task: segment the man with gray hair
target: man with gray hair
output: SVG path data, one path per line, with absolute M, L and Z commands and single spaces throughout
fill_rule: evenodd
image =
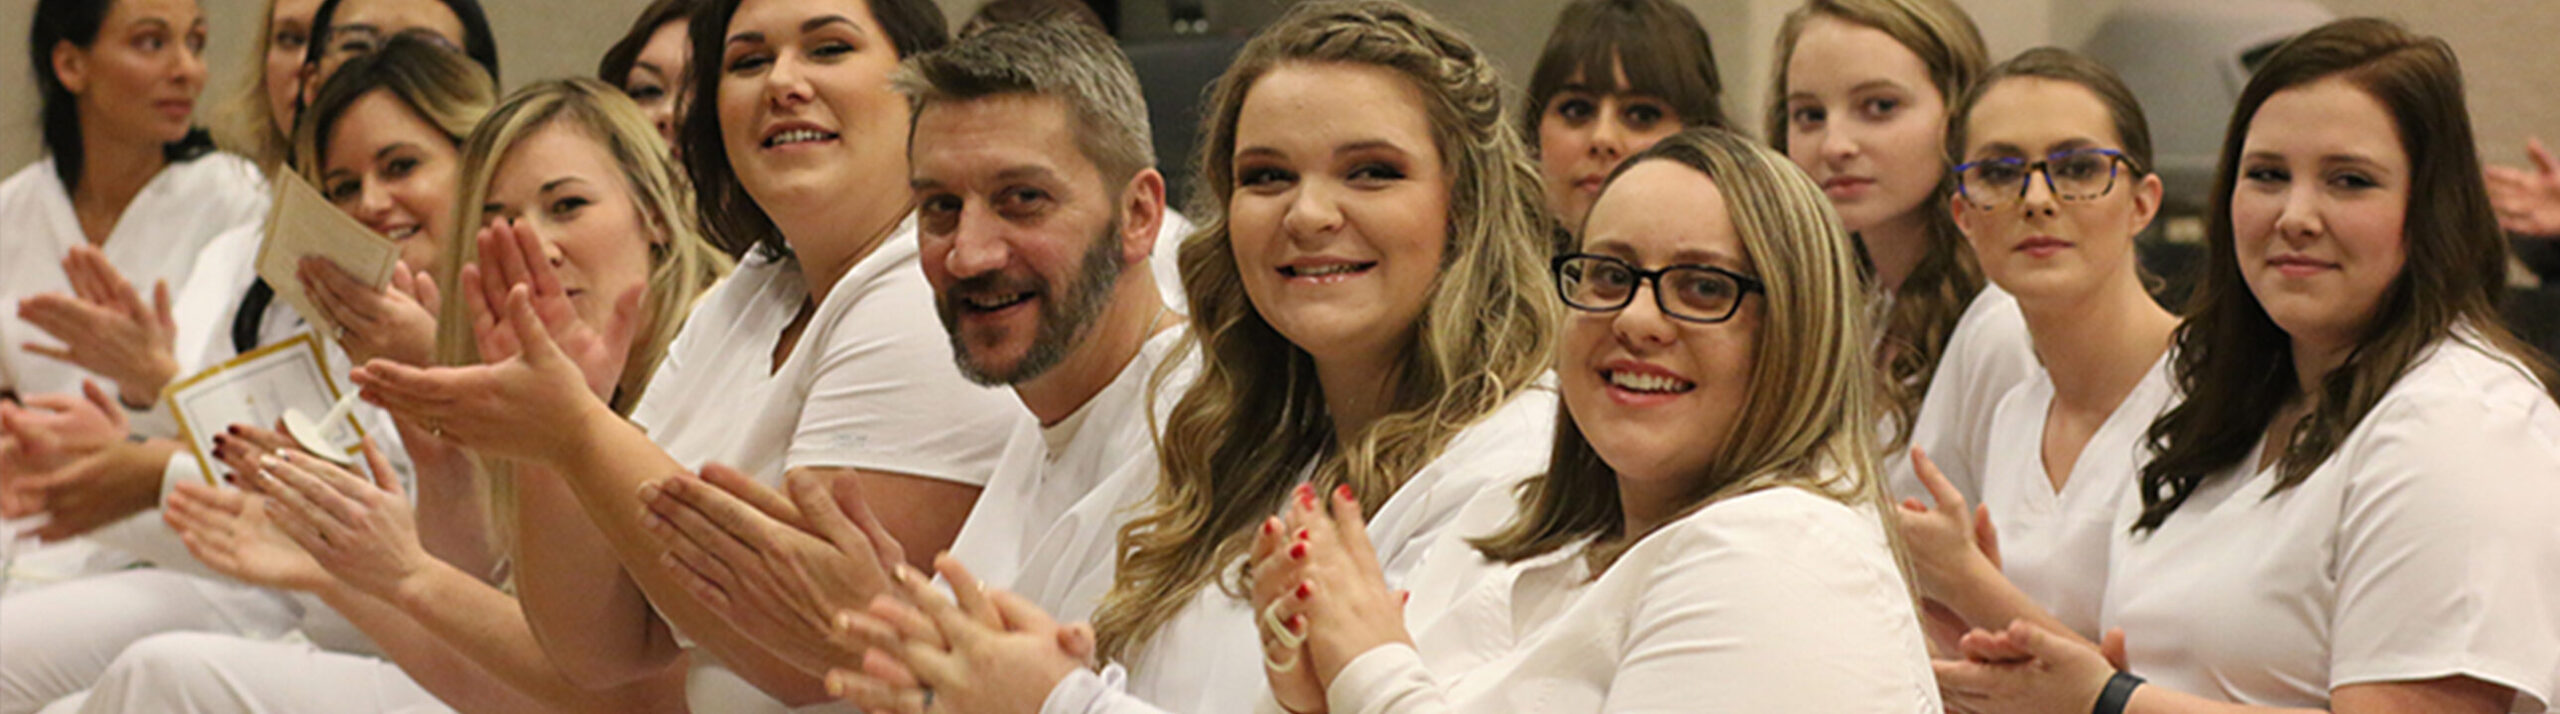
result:
M 1068 621 L 1088 617 L 1111 582 L 1111 556 L 1119 513 L 1146 495 L 1158 479 L 1150 416 L 1158 395 L 1177 396 L 1192 368 L 1158 369 L 1174 356 L 1185 319 L 1160 294 L 1151 260 L 1189 229 L 1166 208 L 1164 178 L 1155 170 L 1145 108 L 1129 60 L 1107 36 L 1069 19 L 997 26 L 906 62 L 894 82 L 915 106 L 908 158 L 916 198 L 921 261 L 962 373 L 981 383 L 1009 385 L 1037 419 L 1006 436 L 1005 450 L 951 550 L 986 583 L 1013 589 Z M 670 519 L 682 547 L 725 554 L 726 570 L 707 574 L 731 623 L 812 674 L 824 676 L 823 663 L 859 670 L 862 645 L 827 633 L 838 612 L 861 609 L 879 594 L 895 592 L 887 567 L 904 559 L 856 494 L 839 488 L 832 509 L 810 503 L 792 508 L 688 488 L 672 497 L 703 516 Z M 1090 653 L 1089 629 L 1052 627 L 1063 647 Z

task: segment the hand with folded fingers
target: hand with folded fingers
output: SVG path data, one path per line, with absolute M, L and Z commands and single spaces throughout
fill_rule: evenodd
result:
M 875 596 L 895 590 L 888 565 L 905 562 L 903 550 L 862 501 L 857 480 L 796 472 L 786 481 L 787 497 L 726 466 L 713 464 L 697 475 L 679 475 L 644 486 L 639 495 L 649 514 L 643 521 L 667 553 L 660 565 L 702 603 L 767 650 L 808 673 L 819 676 L 838 663 L 859 661 L 864 647 L 832 632 L 836 614 L 863 606 Z
M 158 505 L 162 476 L 168 460 L 181 448 L 171 440 L 156 439 L 141 443 L 120 442 L 73 459 L 58 468 L 38 473 L 11 474 L 0 480 L 0 518 L 24 518 L 43 513 L 47 520 L 31 532 L 38 539 L 47 543 L 80 536 Z
M 636 287 L 619 297 L 574 293 L 565 287 L 540 238 L 530 225 L 497 219 L 477 234 L 478 260 L 462 269 L 460 281 L 483 362 L 497 362 L 521 353 L 522 343 L 511 330 L 499 329 L 506 318 L 505 299 L 512 287 L 526 286 L 534 314 L 559 350 L 580 368 L 591 391 L 600 398 L 610 398 L 627 360 L 632 335 L 639 329 L 637 314 L 646 287 Z
M 234 488 L 221 488 L 195 483 L 179 484 L 166 501 L 162 516 L 192 555 L 217 572 L 253 585 L 303 591 L 316 590 L 334 583 L 334 578 L 272 520 L 273 502 L 256 494 Z
M 412 270 L 405 262 L 397 263 L 390 284 L 374 289 L 330 260 L 307 256 L 297 266 L 296 275 L 311 303 L 326 323 L 335 326 L 331 336 L 356 364 L 379 358 L 417 366 L 431 363 L 436 335 L 438 295 L 432 275 Z
M 847 613 L 839 624 L 861 638 L 881 644 L 866 652 L 859 667 L 839 667 L 827 675 L 829 692 L 871 712 L 998 714 L 1032 714 L 1038 712 L 1057 683 L 1079 668 L 1093 668 L 1094 638 L 1089 624 L 1061 625 L 1036 605 L 1013 593 L 986 587 L 946 552 L 936 559 L 936 566 L 952 589 L 949 597 L 914 567 L 898 564 L 899 594 L 876 597 L 863 613 Z
M 529 288 L 517 285 L 506 294 L 505 319 L 490 328 L 508 330 L 523 347 L 520 353 L 500 361 L 457 367 L 420 367 L 375 359 L 350 373 L 364 399 L 456 446 L 543 466 L 556 466 L 557 448 L 577 441 L 580 429 L 596 421 L 621 419 L 589 389 L 579 366 L 562 353 L 533 312 Z
M 1403 623 L 1404 594 L 1389 589 L 1366 529 L 1361 506 L 1348 485 L 1337 487 L 1329 497 L 1317 497 L 1312 486 L 1301 484 L 1284 510 L 1284 522 L 1293 537 L 1303 533 L 1305 537 L 1274 556 L 1295 561 L 1296 583 L 1276 583 L 1284 594 L 1274 598 L 1281 621 L 1302 620 L 1307 662 L 1318 682 L 1327 688 L 1350 661 L 1376 647 L 1413 642 Z M 1273 604 L 1257 602 L 1262 608 L 1274 608 Z
M 2002 578 L 1997 536 L 1987 505 L 1969 506 L 1963 496 L 1926 455 L 1925 451 L 1916 447 L 1911 450 L 1912 463 L 1923 486 L 1929 491 L 1936 505 L 1923 505 L 1917 498 L 1906 498 L 1894 511 L 1894 522 L 1912 562 L 1914 585 L 1923 597 L 1923 622 L 1935 647 L 1948 648 L 1971 627 L 1951 603 L 1961 602 L 1968 590 Z
M 1306 614 L 1300 611 L 1304 601 L 1298 594 L 1306 578 L 1303 571 L 1313 534 L 1307 521 L 1294 513 L 1301 499 L 1312 499 L 1312 491 L 1304 486 L 1291 496 L 1292 506 L 1281 516 L 1265 517 L 1249 557 L 1253 565 L 1249 585 L 1264 662 L 1264 673 L 1275 699 L 1285 711 L 1302 714 L 1326 711 L 1325 685 L 1317 677 L 1314 667 L 1307 664 L 1306 641 L 1309 624 Z
M 125 410 L 96 382 L 84 379 L 82 395 L 39 394 L 26 397 L 23 403 L 0 403 L 0 482 L 14 475 L 40 473 L 59 469 L 74 459 L 125 441 L 130 432 Z
M 2491 166 L 2484 169 L 2484 177 L 2493 209 L 2502 229 L 2517 235 L 2541 238 L 2560 237 L 2560 159 L 2555 159 L 2538 138 L 2528 140 L 2527 153 L 2533 166 L 2529 169 L 2503 166 Z
M 395 472 L 377 445 L 368 437 L 361 446 L 371 477 L 354 473 L 296 449 L 277 450 L 261 457 L 264 474 L 257 488 L 270 500 L 273 519 L 290 538 L 331 574 L 357 590 L 394 603 L 404 591 L 431 570 L 435 563 L 420 543 L 415 514 Z
M 1957 647 L 1961 658 L 1933 660 L 1933 667 L 1947 709 L 1966 714 L 2000 714 L 2090 710 L 2110 678 L 2124 666 L 2122 630 L 2108 631 L 2101 646 L 2093 647 L 2078 638 L 2056 633 L 2022 619 L 1998 630 L 1975 629 L 1964 636 Z
M 140 407 L 155 403 L 163 387 L 179 375 L 174 348 L 175 325 L 167 281 L 156 282 L 152 301 L 146 303 L 131 283 L 94 246 L 75 246 L 61 262 L 74 294 L 46 293 L 24 298 L 17 307 L 19 317 L 61 342 L 61 348 L 32 343 L 21 345 L 24 351 L 61 361 L 115 381 L 123 401 Z

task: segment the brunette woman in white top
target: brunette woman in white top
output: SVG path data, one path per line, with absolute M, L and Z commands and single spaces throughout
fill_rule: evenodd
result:
M 1854 253 L 1815 184 L 1779 155 L 1735 134 L 1711 129 L 1683 132 L 1632 158 L 1612 178 L 1594 206 L 1578 249 L 1554 262 L 1557 290 L 1575 312 L 1563 323 L 1557 367 L 1567 422 L 1557 432 L 1547 472 L 1517 489 L 1487 489 L 1427 558 L 1406 608 L 1381 577 L 1359 512 L 1338 498 L 1319 508 L 1307 499 L 1264 526 L 1253 579 L 1266 660 L 1280 709 L 1293 712 L 1619 712 L 1715 709 L 1760 712 L 1938 712 L 1921 635 L 1883 518 L 1872 448 L 1872 372 Z M 1407 634 L 1408 610 L 1422 626 Z
M 2478 166 L 2455 55 L 2445 43 L 2371 18 L 2326 24 L 2279 47 L 2244 88 L 2222 150 L 2204 274 L 2172 359 L 2182 401 L 2151 426 L 2154 454 L 2120 516 L 2100 624 L 2125 631 L 2108 656 L 2031 622 L 1965 636 L 1966 662 L 1941 663 L 1939 680 L 1955 710 L 2146 712 L 2538 712 L 2550 704 L 2560 672 L 2560 537 L 2547 512 L 2560 498 L 2560 413 L 2551 364 L 2508 334 L 2495 313 L 2507 258 Z
M 355 373 L 367 396 L 483 455 L 513 459 L 525 473 L 517 478 L 517 582 L 531 627 L 571 680 L 602 690 L 690 661 L 694 669 L 686 695 L 700 711 L 771 711 L 826 701 L 818 676 L 826 653 L 776 650 L 748 636 L 661 563 L 668 551 L 649 528 L 641 485 L 720 463 L 781 501 L 785 479 L 821 485 L 853 479 L 908 552 L 928 555 L 949 546 L 1022 410 L 1009 393 L 969 383 L 957 370 L 917 259 L 905 149 L 911 111 L 887 80 L 901 57 L 938 48 L 947 41 L 941 10 L 928 0 L 722 0 L 692 22 L 691 102 L 679 132 L 710 237 L 747 257 L 692 313 L 627 421 L 582 385 L 574 357 L 594 335 L 613 333 L 628 312 L 603 321 L 547 320 L 551 343 L 490 364 L 420 371 L 376 361 Z
M 1946 206 L 1955 189 L 1941 147 L 1948 110 L 1990 63 L 1982 39 L 1970 17 L 1951 0 L 1810 0 L 1788 16 L 1779 34 L 1778 71 L 1763 126 L 1771 141 L 1819 183 L 1856 242 L 1874 293 L 1871 309 L 1878 315 L 1871 358 L 1883 365 L 1885 414 L 1880 426 L 1888 494 L 1925 496 L 1903 452 L 1909 444 L 1924 447 L 1968 494 L 1993 405 L 2035 364 L 2022 320 L 2007 295 L 1984 285 L 1981 270 Z
M 1542 385 L 1557 310 L 1540 266 L 1552 245 L 1534 168 L 1518 140 L 1490 60 L 1441 22 L 1399 2 L 1303 3 L 1252 41 L 1216 87 L 1200 173 L 1221 209 L 1180 252 L 1199 374 L 1162 420 L 1160 484 L 1128 516 L 1094 525 L 1119 534 L 1110 588 L 1095 612 L 1077 612 L 1058 602 L 1022 603 L 1025 615 L 1007 622 L 1093 619 L 1105 672 L 1097 674 L 1066 649 L 970 651 L 972 667 L 938 659 L 917 669 L 923 688 L 877 678 L 849 689 L 867 711 L 932 711 L 1246 713 L 1267 697 L 1242 578 L 1256 531 L 1302 485 L 1351 488 L 1371 520 L 1387 578 L 1399 582 L 1471 496 L 1524 480 L 1538 468 L 1539 442 L 1553 431 L 1554 393 Z M 954 618 L 933 626 L 905 616 L 903 653 L 950 640 L 992 645 L 1017 638 Z M 942 602 L 928 591 L 909 591 L 928 608 Z M 846 681 L 860 679 L 861 661 L 848 661 Z M 986 605 L 964 585 L 972 609 Z
M 1921 594 L 1966 622 L 1995 626 L 2034 612 L 2048 612 L 2065 628 L 2094 642 L 2113 519 L 2143 460 L 2142 435 L 2170 398 L 2164 355 L 2177 320 L 2149 296 L 2136 256 L 2134 239 L 2157 213 L 2161 191 L 2145 117 L 2135 98 L 2109 68 L 2064 49 L 2038 48 L 1995 66 L 1956 106 L 1947 143 L 1957 165 L 1958 196 L 1950 206 L 1991 280 L 2016 297 L 2042 363 L 2027 382 L 2007 392 L 1995 413 L 1977 489 L 1997 533 L 1999 560 L 1987 558 L 1974 537 L 1977 515 L 1924 455 L 1913 458 L 1935 501 L 1903 500 L 1900 523 Z M 1949 646 L 1965 630 L 1958 621 L 1935 634 Z

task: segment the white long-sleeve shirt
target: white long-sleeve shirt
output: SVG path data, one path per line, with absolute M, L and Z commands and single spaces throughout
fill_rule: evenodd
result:
M 1513 563 L 1490 563 L 1460 538 L 1444 538 L 1416 580 L 1407 612 L 1440 611 L 1416 630 L 1415 644 L 1378 646 L 1350 661 L 1326 690 L 1330 710 L 1339 714 L 1683 712 L 1939 712 L 1942 708 L 1907 589 L 1875 512 L 1797 488 L 1773 488 L 1716 502 L 1648 534 L 1594 579 L 1582 543 Z M 1450 533 L 1492 533 L 1516 512 L 1509 494 L 1486 493 Z
M 1043 706 L 1042 714 L 1137 714 L 1148 712 L 1214 714 L 1251 712 L 1270 696 L 1250 601 L 1228 597 L 1220 588 L 1208 587 L 1162 629 L 1133 661 L 1114 665 L 1101 674 L 1080 670 L 1055 685 Z M 1545 469 L 1559 404 L 1548 379 L 1525 391 L 1452 439 L 1438 458 L 1425 466 L 1391 497 L 1369 521 L 1368 529 L 1387 582 L 1394 587 L 1422 562 L 1425 551 L 1454 525 L 1462 508 L 1480 492 L 1509 492 L 1514 485 Z M 1056 603 L 1038 602 L 1056 613 Z M 1102 583 L 1110 582 L 1106 563 Z

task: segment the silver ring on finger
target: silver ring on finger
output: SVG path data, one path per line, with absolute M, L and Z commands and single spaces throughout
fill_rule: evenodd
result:
M 935 696 L 934 688 L 928 687 L 921 687 L 922 697 L 921 704 L 918 710 L 930 710 L 934 704 Z

